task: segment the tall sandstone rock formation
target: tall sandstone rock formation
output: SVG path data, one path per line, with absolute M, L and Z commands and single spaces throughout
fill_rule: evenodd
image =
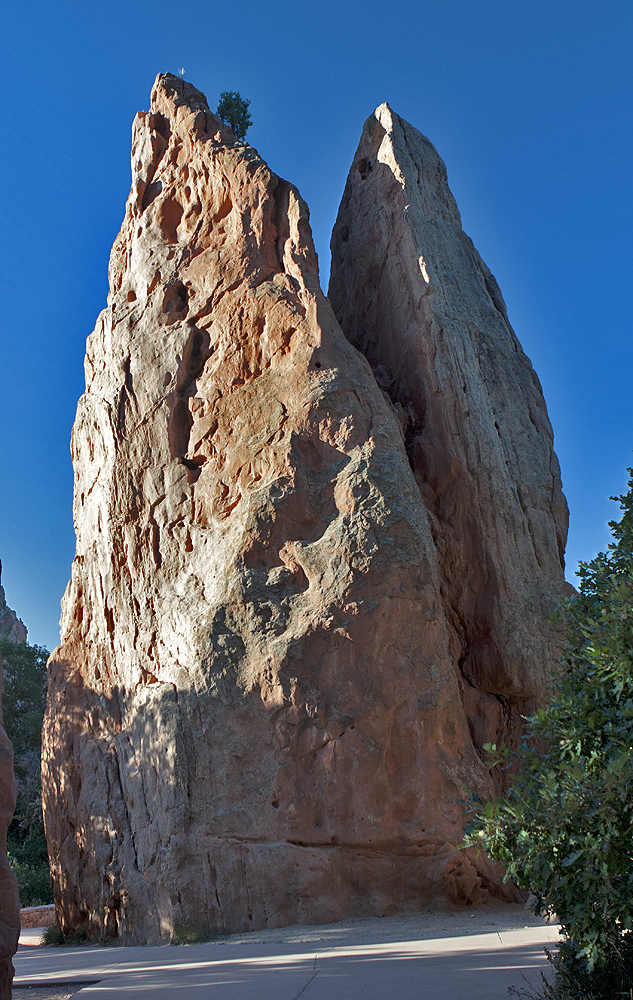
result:
M 470 737 L 441 590 L 434 527 L 407 459 L 401 427 L 364 358 L 344 338 L 320 286 L 306 207 L 293 186 L 275 176 L 252 148 L 236 139 L 209 110 L 204 95 L 169 74 L 157 78 L 149 112 L 136 116 L 133 140 L 133 183 L 122 228 L 111 254 L 109 300 L 86 347 L 86 384 L 73 431 L 77 552 L 62 612 L 62 643 L 51 658 L 43 747 L 43 804 L 61 926 L 131 943 L 165 941 L 182 924 L 230 930 L 327 920 L 469 901 L 509 891 L 486 861 L 460 851 L 463 786 L 488 794 L 492 784 Z
M 17 789 L 13 767 L 13 750 L 3 726 L 2 707 L 2 698 L 4 691 L 4 679 L 2 658 L 0 655 L 0 1000 L 11 1000 L 14 969 L 12 959 L 17 949 L 20 930 L 20 905 L 17 880 L 9 865 L 7 854 L 7 832 L 13 816 L 17 795 Z
M 549 675 L 559 652 L 559 637 L 549 618 L 565 592 L 564 557 L 568 517 L 550 425 L 539 381 L 511 328 L 499 285 L 462 229 L 459 211 L 448 185 L 445 165 L 429 140 L 383 104 L 366 122 L 348 179 L 332 238 L 332 270 L 328 296 L 345 335 L 365 356 L 404 428 L 408 458 L 430 518 L 437 548 L 443 607 L 449 624 L 451 655 L 460 677 L 461 692 L 475 746 L 516 738 L 522 715 L 544 698 Z

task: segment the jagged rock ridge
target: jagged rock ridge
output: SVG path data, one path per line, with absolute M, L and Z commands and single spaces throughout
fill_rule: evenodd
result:
M 491 781 L 472 744 L 449 646 L 432 527 L 406 456 L 401 429 L 363 357 L 346 341 L 321 290 L 306 208 L 294 187 L 275 176 L 252 148 L 236 139 L 210 111 L 203 94 L 169 74 L 157 78 L 149 112 L 137 115 L 133 136 L 133 181 L 124 221 L 111 253 L 109 300 L 86 347 L 86 394 L 80 399 L 73 434 L 77 552 L 62 612 L 62 643 L 51 658 L 43 747 L 44 806 L 58 915 L 63 927 L 131 942 L 166 941 L 178 925 L 195 923 L 226 930 L 328 920 L 481 899 L 489 891 L 512 894 L 485 860 L 460 852 L 463 785 L 488 793 Z
M 27 642 L 27 629 L 23 623 L 12 609 L 7 606 L 4 589 L 0 584 L 0 638 L 7 638 L 18 644 Z M 0 581 L 1 579 L 2 565 L 0 561 Z
M 499 286 L 466 234 L 448 184 L 445 165 L 430 141 L 383 103 L 366 122 L 348 178 L 332 237 L 332 269 L 328 295 L 346 337 L 368 358 L 376 378 L 402 423 L 411 468 L 430 517 L 437 548 L 442 597 L 450 632 L 451 651 L 475 745 L 515 740 L 522 715 L 544 699 L 550 671 L 560 651 L 560 636 L 549 618 L 565 592 L 564 557 L 568 518 L 550 424 L 539 380 L 511 328 Z

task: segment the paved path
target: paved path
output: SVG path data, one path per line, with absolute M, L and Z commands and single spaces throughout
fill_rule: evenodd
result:
M 217 942 L 180 947 L 109 947 L 41 948 L 32 946 L 39 936 L 37 931 L 22 932 L 21 946 L 14 960 L 16 972 L 15 986 L 85 982 L 73 1000 L 114 1000 L 115 993 L 128 992 L 137 1000 L 241 1000 L 507 1000 L 509 986 L 537 985 L 538 971 L 548 966 L 542 949 L 557 942 L 558 928 L 529 916 L 500 919 L 498 912 L 479 912 L 469 925 L 468 914 L 433 914 L 433 919 L 396 917 L 315 928 L 293 928 L 225 938 Z

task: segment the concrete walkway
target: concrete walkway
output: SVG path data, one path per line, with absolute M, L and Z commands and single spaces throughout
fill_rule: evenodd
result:
M 396 917 L 309 928 L 292 928 L 228 937 L 217 942 L 180 947 L 33 947 L 42 931 L 23 931 L 20 948 L 14 960 L 16 975 L 13 988 L 70 982 L 85 982 L 75 1000 L 113 1000 L 115 993 L 128 992 L 137 1000 L 166 1000 L 175 995 L 181 1000 L 365 1000 L 507 1000 L 508 987 L 536 986 L 539 970 L 548 968 L 543 949 L 558 941 L 558 927 L 537 921 L 533 916 L 485 911 L 474 914 L 434 914 L 408 918 Z

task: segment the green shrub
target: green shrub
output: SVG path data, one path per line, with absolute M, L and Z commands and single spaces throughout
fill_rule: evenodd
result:
M 64 944 L 65 940 L 63 932 L 59 924 L 56 921 L 55 923 L 46 928 L 43 934 L 41 943 L 45 946 L 60 946 Z
M 55 922 L 54 924 L 46 928 L 42 936 L 41 944 L 44 946 L 67 946 L 74 947 L 86 944 L 86 937 L 84 933 L 80 932 L 75 932 L 65 935 L 59 923 Z
M 191 921 L 186 921 L 176 926 L 171 934 L 170 944 L 176 946 L 207 942 L 215 939 L 219 936 L 218 932 L 212 929 L 208 924 Z
M 9 843 L 8 852 L 9 863 L 17 878 L 21 905 L 23 907 L 47 905 L 53 902 L 48 856 L 44 841 L 44 851 L 34 858 L 32 862 L 18 860 Z
M 528 720 L 527 739 L 515 754 L 490 746 L 491 762 L 519 765 L 507 797 L 482 806 L 470 834 L 470 842 L 478 842 L 492 858 L 505 864 L 510 878 L 536 895 L 536 912 L 557 914 L 567 942 L 554 959 L 555 980 L 551 997 L 614 1000 L 629 996 L 633 982 L 633 755 L 633 473 L 630 469 L 629 492 L 618 499 L 623 512 L 620 522 L 610 522 L 614 540 L 607 552 L 580 566 L 580 595 L 566 602 L 561 613 L 568 637 L 561 672 L 556 676 L 553 701 Z
M 18 789 L 18 796 L 14 817 L 8 832 L 7 842 L 11 865 L 17 877 L 22 907 L 53 903 L 48 856 L 43 826 L 40 767 L 41 733 L 45 704 L 46 665 L 49 653 L 44 647 L 16 643 L 2 637 L 0 644 L 4 667 L 5 689 L 3 700 L 3 715 L 4 725 L 14 750 L 14 767 Z
M 525 1000 L 623 1000 L 631 1000 L 633 993 L 631 974 L 633 966 L 633 943 L 625 940 L 623 944 L 623 954 L 621 958 L 615 956 L 613 962 L 595 964 L 592 970 L 588 969 L 587 960 L 579 957 L 577 948 L 569 941 L 563 942 L 556 953 L 551 953 L 546 949 L 546 954 L 553 970 L 553 976 L 550 981 L 541 973 L 541 984 L 538 994 L 522 989 L 509 989 L 511 993 Z
M 245 99 L 237 92 L 226 91 L 221 93 L 216 113 L 221 120 L 231 128 L 236 138 L 244 140 L 248 128 L 253 124 L 249 111 L 250 100 Z

